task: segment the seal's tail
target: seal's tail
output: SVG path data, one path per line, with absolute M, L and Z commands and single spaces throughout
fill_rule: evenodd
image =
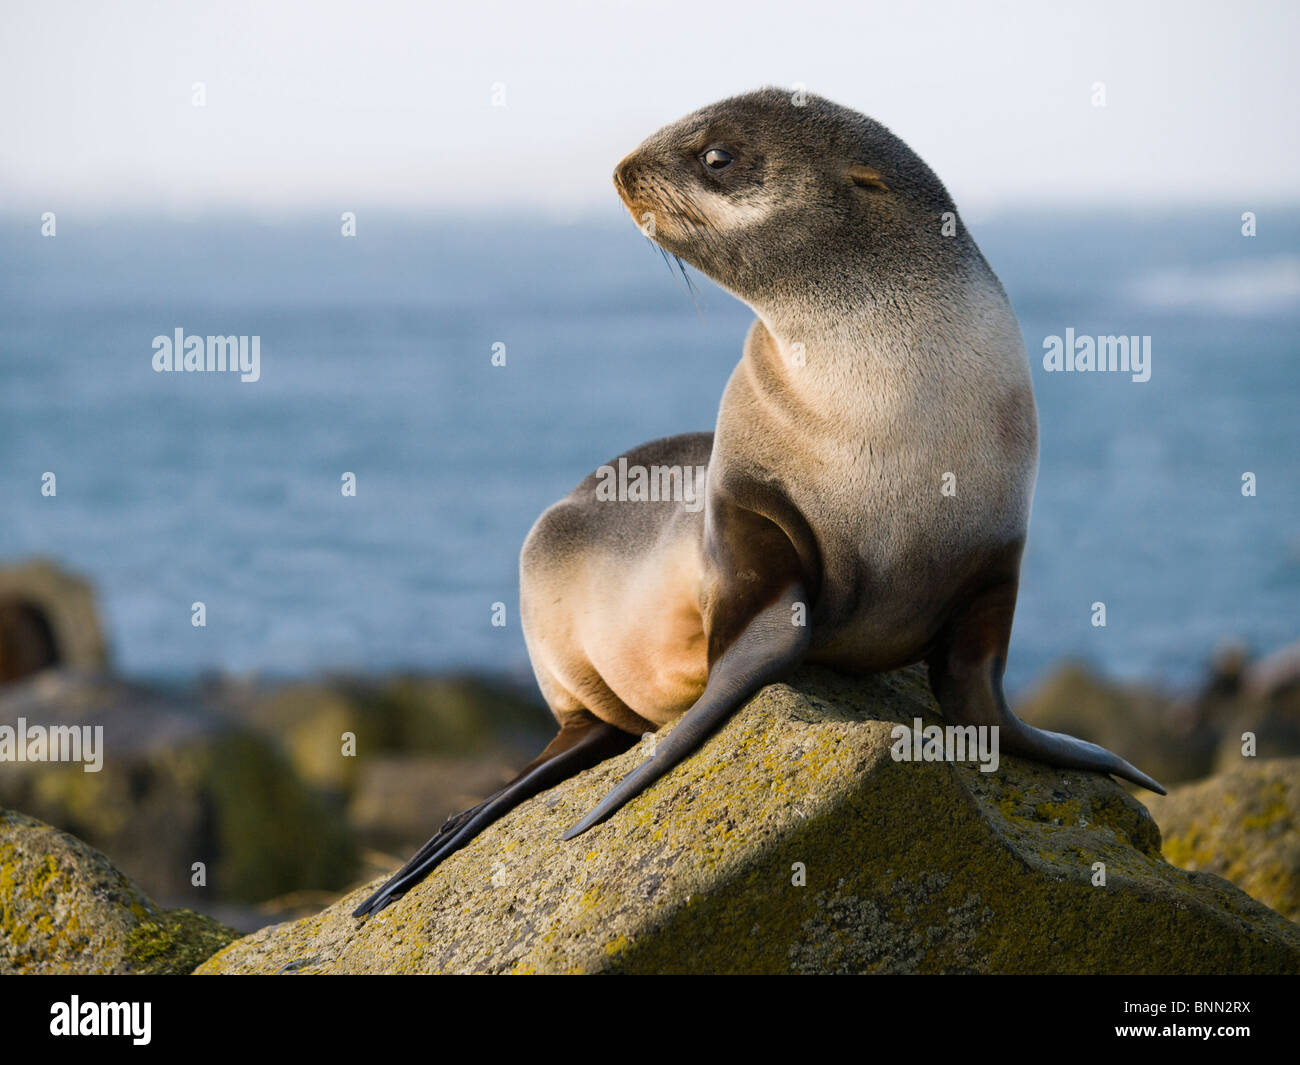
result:
M 628 749 L 638 738 L 606 724 L 592 720 L 573 727 L 566 727 L 537 759 L 500 791 L 478 805 L 448 819 L 435 835 L 396 873 L 352 912 L 355 918 L 378 912 L 401 897 L 453 852 L 465 846 L 489 825 L 529 798 L 612 756 Z

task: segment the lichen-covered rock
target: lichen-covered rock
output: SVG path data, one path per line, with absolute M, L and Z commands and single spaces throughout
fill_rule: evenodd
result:
M 170 902 L 190 899 L 193 862 L 206 864 L 206 892 L 221 899 L 259 901 L 299 889 L 339 889 L 351 882 L 356 866 L 355 846 L 348 832 L 341 803 L 330 804 L 302 782 L 274 741 L 208 710 L 184 694 L 137 685 L 97 672 L 48 670 L 0 692 L 0 726 L 68 726 L 103 730 L 100 769 L 86 773 L 83 762 L 7 761 L 0 770 L 0 805 L 25 811 L 70 832 L 114 857 L 114 862 L 155 897 Z
M 108 652 L 91 584 L 45 559 L 33 559 L 21 563 L 0 566 L 0 683 L 8 683 L 56 665 L 78 668 L 102 668 L 108 663 Z
M 185 910 L 163 910 L 97 851 L 68 834 L 25 815 L 0 808 L 0 974 L 185 974 L 236 937 L 237 933 L 204 916 Z
M 234 943 L 200 967 L 200 973 L 355 972 L 904 972 L 1155 973 L 1300 972 L 1300 929 L 1214 875 L 1182 871 L 1162 860 L 1158 830 L 1144 807 L 1107 778 L 1004 758 L 996 772 L 983 773 L 976 765 L 893 760 L 891 729 L 918 716 L 939 723 L 919 668 L 854 682 L 819 669 L 762 690 L 696 754 L 602 825 L 566 844 L 558 838 L 646 753 L 645 744 L 526 803 L 446 862 L 398 903 L 364 922 L 348 916 L 370 887 L 353 893 L 314 917 L 262 930 Z
M 1223 876 L 1257 899 L 1292 920 L 1300 920 L 1300 759 L 1246 759 L 1230 770 L 1200 782 L 1172 789 L 1169 795 L 1142 797 L 1163 832 L 1163 853 L 1174 864 Z

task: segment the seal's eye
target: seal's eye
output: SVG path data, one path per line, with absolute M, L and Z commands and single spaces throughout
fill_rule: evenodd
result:
M 724 170 L 732 164 L 733 160 L 732 154 L 722 148 L 713 148 L 706 151 L 701 158 L 704 164 L 713 170 L 718 171 Z

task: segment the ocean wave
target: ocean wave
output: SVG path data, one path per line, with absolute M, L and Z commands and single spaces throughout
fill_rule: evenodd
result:
M 1135 298 L 1146 306 L 1164 309 L 1189 309 L 1224 315 L 1253 316 L 1300 310 L 1300 255 L 1280 254 L 1256 259 L 1242 259 L 1213 264 L 1207 267 L 1180 267 L 1158 271 L 1133 281 L 1131 291 Z

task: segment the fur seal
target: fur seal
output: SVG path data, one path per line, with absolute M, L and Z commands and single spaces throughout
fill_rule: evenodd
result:
M 354 912 L 359 916 L 383 908 L 518 802 L 631 745 L 638 735 L 681 719 L 665 741 L 562 838 L 571 838 L 603 820 L 686 757 L 751 694 L 807 659 L 853 673 L 877 673 L 924 660 L 942 713 L 953 724 L 999 726 L 1002 750 L 1065 767 L 1112 773 L 1163 794 L 1155 781 L 1103 747 L 1024 724 L 1009 711 L 1002 684 L 1037 462 L 1037 422 L 1030 373 L 1016 318 L 999 281 L 962 225 L 945 187 L 919 157 L 880 123 L 819 97 L 798 105 L 782 90 L 766 89 L 710 105 L 659 131 L 619 163 L 613 180 L 626 207 L 660 247 L 703 272 L 751 307 L 757 316 L 722 398 L 715 432 L 660 439 L 620 456 L 620 468 L 664 471 L 706 468 L 704 507 L 662 493 L 611 502 L 600 470 L 540 516 L 521 555 L 521 615 L 532 668 L 561 729 L 547 749 L 501 792 L 449 821 L 407 864 Z

